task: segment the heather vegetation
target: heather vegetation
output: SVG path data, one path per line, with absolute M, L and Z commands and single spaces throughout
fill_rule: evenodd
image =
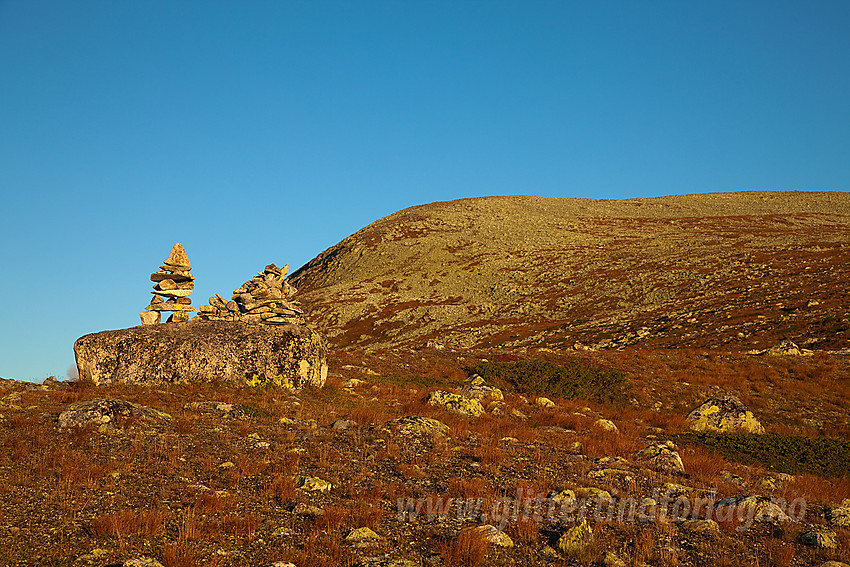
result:
M 473 369 L 486 380 L 504 384 L 513 390 L 526 395 L 548 395 L 568 399 L 581 399 L 604 403 L 622 404 L 626 401 L 629 389 L 629 385 L 622 370 L 606 369 L 596 365 L 575 360 L 569 360 L 559 365 L 549 361 L 537 359 L 512 362 L 482 361 Z
M 850 559 L 850 529 L 832 523 L 850 493 L 845 441 L 834 443 L 820 432 L 842 431 L 847 416 L 832 406 L 850 398 L 844 357 L 740 359 L 710 352 L 629 350 L 586 354 L 497 350 L 420 349 L 330 353 L 331 372 L 324 387 L 292 392 L 267 386 L 241 387 L 224 384 L 146 386 L 73 384 L 10 385 L 0 395 L 0 565 L 117 566 L 129 558 L 149 556 L 168 567 L 235 566 L 257 567 L 279 560 L 298 566 L 398 566 L 617 565 L 644 567 L 759 565 L 808 566 Z M 709 493 L 763 505 L 756 497 L 807 500 L 806 517 L 799 522 L 751 523 L 722 516 L 708 523 L 704 507 L 697 519 L 652 521 L 625 518 L 595 519 L 591 508 L 585 527 L 577 519 L 517 514 L 499 534 L 486 527 L 500 522 L 462 515 L 480 503 L 480 512 L 491 514 L 498 502 L 518 498 L 554 498 L 560 502 L 607 495 L 621 500 L 655 498 L 669 488 L 692 503 Z M 764 436 L 689 434 L 686 413 L 716 391 L 718 385 L 744 400 L 769 431 Z M 104 425 L 60 428 L 58 416 L 71 404 L 101 398 L 119 398 L 169 414 L 171 419 L 121 418 Z M 577 359 L 583 367 L 574 374 L 623 384 L 624 403 L 589 390 L 552 389 Z M 426 401 L 437 386 L 460 395 L 480 393 L 487 412 L 477 417 L 453 413 Z M 493 368 L 522 369 L 525 361 L 534 361 L 531 384 L 490 372 Z M 817 528 L 834 532 L 835 548 L 812 546 L 803 535 Z M 787 412 L 773 389 L 783 389 L 796 400 L 796 413 Z M 405 507 L 421 505 L 418 519 L 400 518 L 399 499 Z M 485 384 L 468 388 L 476 370 Z M 669 466 L 680 455 L 684 475 Z M 441 518 L 439 506 L 450 506 Z
M 780 472 L 792 474 L 811 474 L 837 478 L 850 477 L 850 440 L 777 433 L 758 435 L 743 433 L 731 433 L 725 434 L 703 432 L 683 434 L 677 437 L 678 442 L 697 443 L 718 452 L 731 461 L 749 464 L 758 464 Z

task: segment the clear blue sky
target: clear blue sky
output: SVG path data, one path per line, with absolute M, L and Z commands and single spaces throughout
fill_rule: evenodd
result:
M 150 297 L 150 276 L 178 240 L 185 245 L 197 278 L 194 304 L 205 303 L 211 293 L 228 293 L 268 263 L 299 265 L 370 222 L 407 206 L 464 197 L 506 194 L 609 198 L 752 189 L 849 190 L 850 182 L 850 1 L 621 2 L 441 1 L 78 1 L 0 0 L 0 270 L 0 377 L 33 380 L 65 375 L 73 362 L 72 342 L 84 333 L 133 326 Z

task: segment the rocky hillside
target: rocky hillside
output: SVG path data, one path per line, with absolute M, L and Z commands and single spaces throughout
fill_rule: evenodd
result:
M 850 278 L 850 194 L 833 192 L 744 192 L 620 200 L 561 199 L 519 196 L 469 199 L 412 207 L 379 220 L 325 251 L 295 273 L 290 281 L 300 289 L 299 300 L 312 309 L 312 321 L 336 348 L 418 346 L 432 340 L 460 347 L 508 347 L 512 346 L 610 348 L 633 344 L 651 347 L 722 347 L 736 351 L 766 348 L 787 339 L 814 350 L 842 350 L 850 346 L 850 303 L 846 283 Z

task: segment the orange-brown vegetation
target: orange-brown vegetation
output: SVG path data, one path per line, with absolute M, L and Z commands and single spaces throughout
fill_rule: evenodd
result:
M 84 383 L 42 391 L 22 391 L 21 409 L 1 410 L 0 428 L 0 536 L 7 549 L 25 550 L 26 560 L 60 564 L 98 547 L 111 549 L 108 561 L 119 563 L 131 555 L 153 554 L 168 567 L 251 565 L 284 559 L 299 565 L 353 565 L 367 556 L 395 553 L 417 561 L 449 565 L 520 564 L 547 544 L 555 546 L 559 535 L 572 524 L 536 520 L 521 513 L 504 527 L 516 547 L 497 550 L 472 529 L 481 522 L 461 521 L 454 503 L 443 522 L 399 521 L 398 498 L 481 499 L 481 512 L 489 513 L 499 498 L 514 499 L 518 491 L 530 498 L 589 485 L 640 499 L 668 481 L 717 491 L 718 497 L 759 493 L 788 500 L 806 498 L 808 518 L 822 524 L 824 509 L 850 497 L 850 479 L 799 473 L 772 489 L 759 488 L 761 481 L 780 472 L 756 462 L 740 463 L 703 445 L 676 441 L 687 474 L 683 477 L 641 469 L 633 454 L 650 442 L 663 442 L 687 431 L 686 412 L 717 391 L 731 391 L 746 401 L 768 430 L 821 440 L 847 431 L 846 413 L 837 408 L 850 397 L 847 356 L 759 357 L 717 352 L 629 350 L 581 354 L 582 361 L 622 370 L 628 382 L 630 400 L 623 405 L 551 396 L 557 407 L 546 409 L 506 387 L 503 413 L 476 418 L 448 413 L 425 402 L 428 391 L 438 388 L 458 391 L 478 360 L 518 359 L 518 351 L 420 351 L 333 352 L 328 386 L 296 393 L 221 385 L 93 387 Z M 593 522 L 597 540 L 582 560 L 599 563 L 610 550 L 629 563 L 733 565 L 744 556 L 747 564 L 804 566 L 829 558 L 848 560 L 848 531 L 839 529 L 839 550 L 827 554 L 799 542 L 800 524 L 772 530 L 760 525 L 739 533 L 740 522 L 733 518 L 714 536 L 690 535 L 672 523 L 655 525 L 614 520 Z M 104 428 L 59 429 L 55 418 L 69 402 L 97 397 L 121 397 L 171 413 L 176 420 L 155 425 L 126 419 Z M 450 427 L 448 438 L 413 439 L 383 426 L 403 415 L 423 415 L 440 420 Z M 361 550 L 345 540 L 350 529 L 369 527 L 384 539 Z M 188 402 L 210 399 L 234 405 L 233 413 L 184 410 Z M 334 483 L 330 493 L 311 493 L 297 487 L 299 476 L 315 476 Z M 577 355 L 569 351 L 522 352 L 556 363 Z M 614 475 L 591 479 L 591 471 L 623 465 L 631 482 Z M 329 427 L 336 419 L 351 419 L 358 424 L 342 431 Z M 746 489 L 723 480 L 725 470 L 744 478 Z M 620 431 L 608 432 L 595 425 L 598 418 L 610 419 Z M 601 457 L 623 457 L 628 465 L 596 463 Z M 318 507 L 322 515 L 295 513 L 298 505 Z M 0 563 L 16 564 L 10 553 L 0 549 Z M 348 378 L 366 380 L 361 386 L 343 388 Z M 528 419 L 510 415 L 515 408 Z M 720 389 L 711 376 L 722 376 Z M 37 537 L 48 544 L 32 546 Z

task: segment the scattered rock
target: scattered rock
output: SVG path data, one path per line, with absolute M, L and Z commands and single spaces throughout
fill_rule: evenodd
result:
M 722 395 L 709 399 L 689 413 L 686 419 L 691 422 L 690 427 L 693 431 L 710 431 L 727 432 L 740 431 L 759 434 L 764 433 L 764 428 L 739 398 L 731 395 Z
M 73 347 L 81 379 L 99 384 L 122 383 L 179 383 L 227 381 L 251 385 L 267 384 L 298 389 L 307 384 L 319 387 L 323 385 L 327 374 L 327 347 L 325 341 L 314 331 L 302 326 L 290 325 L 277 327 L 236 322 L 210 321 L 193 321 L 191 325 L 155 325 L 89 334 L 78 339 Z
M 688 532 L 700 534 L 716 535 L 720 533 L 720 526 L 713 520 L 710 519 L 706 520 L 684 520 L 679 523 L 680 528 Z
M 610 432 L 619 432 L 619 430 L 615 424 L 611 421 L 606 419 L 600 419 L 595 420 L 594 425 L 597 427 Z
M 481 532 L 485 540 L 492 545 L 499 547 L 513 547 L 515 542 L 505 533 L 494 526 L 489 524 L 488 524 L 474 528 L 478 531 Z
M 108 555 L 109 555 L 109 551 L 105 549 L 99 548 L 95 548 L 88 553 L 77 557 L 76 562 L 92 562 L 100 559 Z
M 360 528 L 352 529 L 345 538 L 346 541 L 352 544 L 356 547 L 365 547 L 378 544 L 382 539 L 380 536 L 368 527 L 362 527 Z
M 137 558 L 129 559 L 123 562 L 122 567 L 164 567 L 160 562 L 155 559 L 146 556 L 142 556 Z
M 419 564 L 406 559 L 391 558 L 384 556 L 380 557 L 372 557 L 363 559 L 361 562 L 357 563 L 354 567 L 419 567 Z
M 844 528 L 850 527 L 850 499 L 845 499 L 840 506 L 827 509 L 826 516 L 831 525 Z
M 573 556 L 583 551 L 593 541 L 593 532 L 587 520 L 583 520 L 580 524 L 571 528 L 558 539 L 558 547 L 562 553 L 569 556 Z
M 612 498 L 609 492 L 605 490 L 594 487 L 579 487 L 574 492 L 576 497 L 588 500 L 595 500 L 610 501 Z
M 746 487 L 748 484 L 746 480 L 740 476 L 727 470 L 723 470 L 720 474 L 721 479 L 725 482 L 731 484 L 741 487 Z
M 535 403 L 539 406 L 546 409 L 552 409 L 556 407 L 556 405 L 553 401 L 548 398 L 542 396 L 535 399 Z
M 749 496 L 740 496 L 725 498 L 716 503 L 716 507 L 720 516 L 720 510 L 728 506 L 732 506 L 740 509 L 747 518 L 752 517 L 753 521 L 761 523 L 768 523 L 785 522 L 790 521 L 790 518 L 780 506 L 767 497 L 753 495 Z
M 563 503 L 575 502 L 576 498 L 575 492 L 571 490 L 567 489 L 556 493 L 552 493 L 548 496 L 556 506 L 561 506 L 565 504 Z
M 466 383 L 462 390 L 462 395 L 468 398 L 480 401 L 483 404 L 494 402 L 500 402 L 504 400 L 504 396 L 502 390 L 498 388 L 486 385 L 484 379 L 478 375 L 474 375 L 471 380 Z
M 484 413 L 484 409 L 480 402 L 476 399 L 467 398 L 463 396 L 444 391 L 434 391 L 429 394 L 428 399 L 428 403 L 433 406 L 441 407 L 450 412 L 477 417 Z
M 835 549 L 837 546 L 837 535 L 835 531 L 824 527 L 817 527 L 813 529 L 800 534 L 800 541 L 805 544 L 814 547 L 826 549 Z
M 636 453 L 636 458 L 640 460 L 645 461 L 657 471 L 667 473 L 684 475 L 685 471 L 683 463 L 679 453 L 675 450 L 675 446 L 671 446 L 667 444 L 651 444 L 642 450 Z
M 609 551 L 605 553 L 603 560 L 603 564 L 607 567 L 627 567 L 627 564 L 614 553 Z
M 184 409 L 198 411 L 202 413 L 208 413 L 219 412 L 227 414 L 234 411 L 234 405 L 229 403 L 212 401 L 202 401 L 200 402 L 190 402 L 183 405 Z
M 447 437 L 450 428 L 445 424 L 436 419 L 418 416 L 404 416 L 390 421 L 385 424 L 385 427 L 402 435 L 414 436 Z
M 324 515 L 324 511 L 320 508 L 315 506 L 309 505 L 302 503 L 298 503 L 293 510 L 293 513 L 297 515 L 306 516 L 316 517 Z
M 70 404 L 59 416 L 58 422 L 60 427 L 64 428 L 73 427 L 84 427 L 90 425 L 100 426 L 114 423 L 117 417 L 134 418 L 146 421 L 171 421 L 171 415 L 155 409 L 119 399 L 93 399 Z
M 328 492 L 332 490 L 333 486 L 330 482 L 324 480 L 317 477 L 303 476 L 298 478 L 296 488 L 308 491 Z
M 764 352 L 764 354 L 775 356 L 811 356 L 813 352 L 807 349 L 802 349 L 793 342 L 789 340 L 785 340 L 778 345 L 771 348 Z
M 518 409 L 514 408 L 515 409 L 512 409 L 510 413 L 511 417 L 513 417 L 522 421 L 528 420 L 529 419 L 528 415 L 527 415 Z
M 345 419 L 341 419 L 334 421 L 331 425 L 331 427 L 336 430 L 347 430 L 358 425 L 356 421 Z

